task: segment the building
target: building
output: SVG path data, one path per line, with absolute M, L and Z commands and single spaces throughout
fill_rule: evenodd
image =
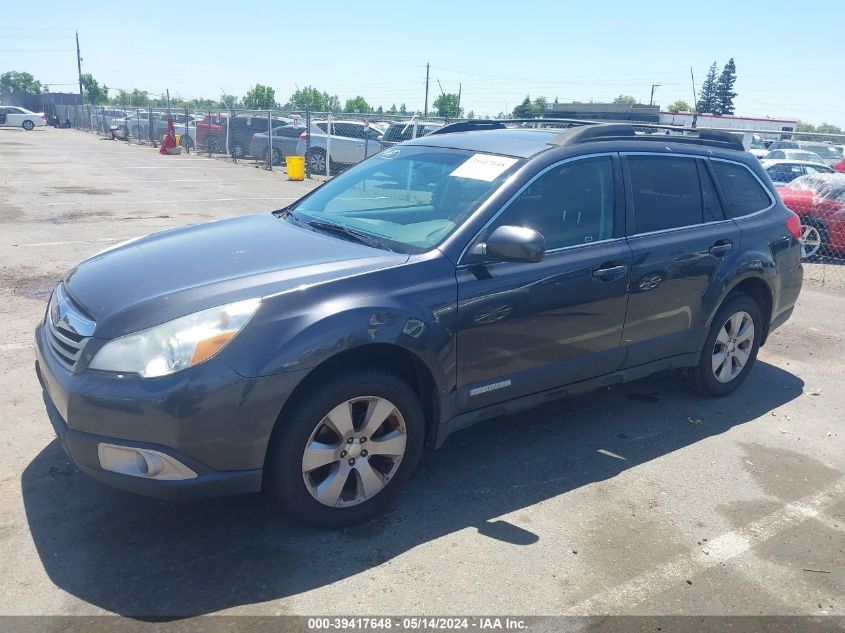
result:
M 594 103 L 547 103 L 544 116 L 548 117 L 616 121 L 631 121 L 643 123 L 659 123 L 661 114 L 658 106 L 639 104 Z
M 659 112 L 659 121 L 660 125 L 677 125 L 687 127 L 694 126 L 704 128 L 751 131 L 759 133 L 764 138 L 778 138 L 777 132 L 794 132 L 798 121 L 794 119 L 783 119 L 765 118 L 704 114 L 697 115 L 687 112 L 674 113 L 670 112 Z

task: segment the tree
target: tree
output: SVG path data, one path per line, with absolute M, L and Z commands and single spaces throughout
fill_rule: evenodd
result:
M 310 86 L 306 86 L 292 94 L 284 109 L 291 110 L 306 110 L 314 112 L 338 112 L 341 110 L 340 101 L 337 95 L 329 95 L 326 91 L 320 92 L 317 88 Z
M 83 91 L 85 102 L 89 104 L 104 104 L 108 103 L 108 87 L 104 84 L 100 85 L 93 77 L 90 73 L 84 73 L 80 75 L 80 81 L 83 87 Z
M 233 95 L 222 93 L 220 96 L 220 103 L 224 105 L 227 108 L 231 109 L 235 109 L 239 108 L 243 105 L 239 98 Z
M 344 112 L 351 113 L 368 113 L 372 111 L 371 107 L 362 96 L 356 96 L 355 98 L 347 100 L 344 108 Z
M 407 115 L 407 111 L 405 103 L 401 103 L 400 105 L 399 112 L 400 115 Z
M 699 92 L 696 109 L 698 113 L 718 114 L 718 106 L 716 98 L 717 82 L 717 64 L 715 60 L 710 67 Z
M 678 100 L 667 107 L 668 111 L 673 113 L 684 112 L 691 112 L 691 108 L 688 103 L 682 100 Z
M 715 96 L 715 110 L 718 115 L 730 115 L 734 114 L 734 106 L 733 101 L 737 94 L 733 89 L 736 81 L 736 66 L 733 58 L 730 58 L 727 64 L 725 65 L 716 85 Z
M 613 100 L 613 104 L 635 105 L 639 102 L 632 96 L 626 95 L 620 95 Z
M 47 87 L 42 85 L 40 82 L 34 79 L 33 75 L 27 72 L 8 71 L 0 75 L 0 93 L 12 93 L 39 94 L 46 90 Z
M 458 118 L 462 116 L 463 110 L 458 104 L 458 95 L 454 93 L 442 93 L 433 101 L 433 107 L 439 117 Z
M 515 107 L 513 111 L 513 117 L 519 119 L 534 118 L 542 116 L 546 108 L 547 100 L 545 97 L 538 97 L 532 102 L 529 95 L 527 95 L 521 104 Z
M 277 109 L 278 105 L 275 100 L 275 92 L 273 88 L 257 83 L 253 88 L 249 89 L 243 99 L 243 104 L 245 108 L 250 109 L 262 110 Z

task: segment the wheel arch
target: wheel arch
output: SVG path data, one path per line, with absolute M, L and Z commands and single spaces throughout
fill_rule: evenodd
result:
M 391 371 L 407 381 L 419 398 L 422 406 L 425 423 L 425 441 L 427 446 L 433 446 L 440 419 L 442 406 L 434 374 L 422 358 L 410 350 L 397 344 L 380 342 L 361 345 L 343 350 L 325 359 L 313 368 L 309 370 L 285 400 L 277 417 L 265 451 L 265 467 L 269 456 L 268 448 L 272 445 L 273 435 L 284 421 L 285 417 L 313 386 L 354 368 L 374 368 Z
M 735 280 L 727 286 L 715 308 L 708 319 L 708 329 L 712 324 L 712 320 L 731 295 L 738 293 L 747 294 L 759 305 L 763 318 L 763 333 L 760 345 L 765 343 L 768 335 L 774 307 L 774 292 L 769 282 L 762 275 L 749 274 Z

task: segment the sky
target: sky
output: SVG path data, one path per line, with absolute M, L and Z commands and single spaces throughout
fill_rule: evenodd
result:
M 690 67 L 698 89 L 713 60 L 721 67 L 733 56 L 737 67 L 736 115 L 793 118 L 816 124 L 824 122 L 845 126 L 845 0 L 819 0 L 806 12 L 792 0 L 710 0 L 706 3 L 606 0 L 599 2 L 536 1 L 530 4 L 489 0 L 484 3 L 434 0 L 409 5 L 394 1 L 346 2 L 327 0 L 321 3 L 192 1 L 88 4 L 49 1 L 37 3 L 5 2 L 0 21 L 0 70 L 27 71 L 56 91 L 78 91 L 74 31 L 78 29 L 84 70 L 109 87 L 191 97 L 218 98 L 222 91 L 242 96 L 255 82 L 272 86 L 282 104 L 296 88 L 311 85 L 345 100 L 361 94 L 373 107 L 404 103 L 410 111 L 424 108 L 426 62 L 431 64 L 429 105 L 440 92 L 461 92 L 461 106 L 481 117 L 512 110 L 524 97 L 604 102 L 624 93 L 648 104 L 652 84 L 657 84 L 654 101 L 664 108 L 679 98 L 693 103 Z

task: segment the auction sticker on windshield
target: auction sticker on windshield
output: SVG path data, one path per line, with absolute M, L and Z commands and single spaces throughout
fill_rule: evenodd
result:
M 450 176 L 466 178 L 491 182 L 517 162 L 516 158 L 476 153 L 470 158 L 449 174 Z

